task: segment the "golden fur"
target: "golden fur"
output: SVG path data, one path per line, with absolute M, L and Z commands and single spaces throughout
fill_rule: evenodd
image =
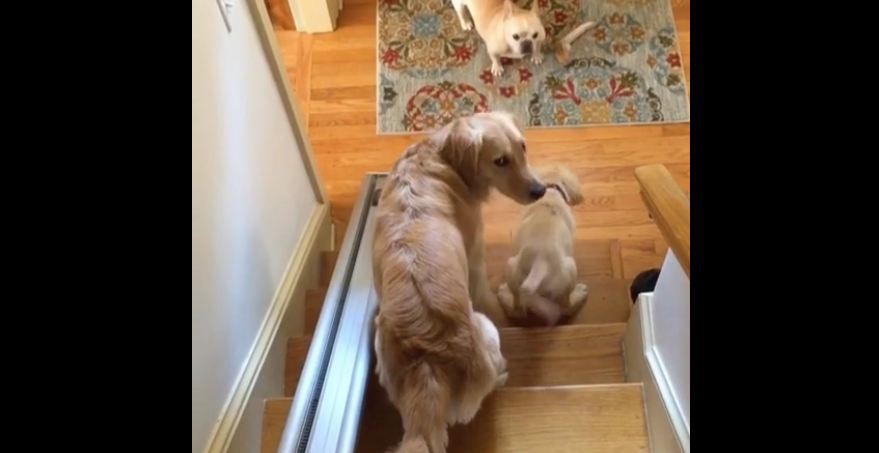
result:
M 588 292 L 586 285 L 576 282 L 577 270 L 573 249 L 575 228 L 574 219 L 570 206 L 579 204 L 583 200 L 579 183 L 575 176 L 568 168 L 561 166 L 548 166 L 537 169 L 537 174 L 547 186 L 546 194 L 542 199 L 526 208 L 514 237 L 514 250 L 516 254 L 507 261 L 506 282 L 499 287 L 498 299 L 507 316 L 515 321 L 525 322 L 534 314 L 544 325 L 555 325 L 561 317 L 574 315 L 585 303 Z
M 376 321 L 375 348 L 379 381 L 401 415 L 405 434 L 398 451 L 443 453 L 448 443 L 447 424 L 467 423 L 475 416 L 484 397 L 506 380 L 506 362 L 501 354 L 497 329 L 486 316 L 474 311 L 473 302 L 492 303 L 495 299 L 488 286 L 483 259 L 482 225 L 480 207 L 493 187 L 520 203 L 528 203 L 543 195 L 545 188 L 528 168 L 521 129 L 510 114 L 496 112 L 476 115 L 456 121 L 406 150 L 384 182 L 378 208 L 373 253 L 375 286 L 380 302 Z

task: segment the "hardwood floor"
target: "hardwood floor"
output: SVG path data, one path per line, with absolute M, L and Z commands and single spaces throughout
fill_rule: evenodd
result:
M 531 163 L 564 162 L 571 166 L 580 178 L 586 201 L 575 209 L 577 224 L 577 253 L 580 278 L 590 286 L 590 298 L 575 322 L 583 323 L 626 322 L 631 304 L 628 294 L 628 284 L 642 270 L 660 265 L 667 248 L 641 200 L 634 172 L 636 166 L 655 163 L 665 164 L 680 186 L 689 193 L 690 153 L 690 124 L 659 126 L 627 126 L 526 130 Z M 340 233 L 344 232 L 364 172 L 387 171 L 406 147 L 422 136 L 379 136 L 375 134 L 376 54 L 376 0 L 345 0 L 337 31 L 325 34 L 307 35 L 295 31 L 275 30 L 291 81 L 308 124 L 308 131 L 320 172 L 327 186 L 332 205 L 333 218 Z M 520 207 L 496 194 L 484 211 L 489 273 L 494 286 L 502 276 L 501 265 L 509 255 L 510 234 L 518 217 Z M 685 71 L 689 82 L 689 0 L 672 0 Z M 489 313 L 500 324 L 505 324 L 498 313 Z

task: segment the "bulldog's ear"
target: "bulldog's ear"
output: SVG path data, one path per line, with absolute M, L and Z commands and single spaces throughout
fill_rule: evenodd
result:
M 537 14 L 539 11 L 539 0 L 533 0 L 533 1 L 530 8 L 533 13 Z
M 513 12 L 513 4 L 511 0 L 504 0 L 503 6 L 503 10 L 504 18 L 508 18 L 512 16 Z M 538 0 L 535 0 L 535 4 L 536 2 Z

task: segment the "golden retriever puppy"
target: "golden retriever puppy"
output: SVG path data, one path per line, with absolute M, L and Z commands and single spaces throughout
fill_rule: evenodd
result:
M 507 316 L 513 321 L 524 321 L 534 316 L 547 326 L 555 325 L 561 317 L 574 315 L 585 303 L 589 291 L 585 284 L 576 282 L 577 270 L 573 249 L 575 225 L 571 207 L 583 201 L 579 183 L 575 175 L 566 167 L 556 165 L 538 168 L 537 174 L 546 185 L 546 195 L 539 201 L 525 208 L 523 216 L 514 236 L 514 256 L 507 261 L 506 280 L 498 289 L 498 299 Z
M 493 188 L 522 204 L 532 202 L 544 195 L 546 188 L 532 173 L 527 163 L 522 129 L 510 114 L 497 112 L 479 114 L 457 120 L 406 150 L 385 180 L 378 205 L 373 250 L 374 279 L 379 302 L 374 343 L 379 381 L 401 416 L 405 434 L 397 452 L 446 452 L 448 424 L 469 422 L 476 414 L 484 397 L 506 381 L 506 362 L 501 354 L 498 331 L 488 318 L 474 310 L 473 299 L 493 295 L 488 287 L 483 260 L 481 206 Z

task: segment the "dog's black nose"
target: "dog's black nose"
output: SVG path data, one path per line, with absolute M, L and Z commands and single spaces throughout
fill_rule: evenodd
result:
M 537 200 L 543 197 L 546 191 L 546 187 L 541 184 L 536 184 L 531 186 L 529 194 L 532 199 Z
M 533 46 L 532 41 L 528 40 L 524 40 L 522 43 L 522 53 L 531 53 L 533 49 Z

